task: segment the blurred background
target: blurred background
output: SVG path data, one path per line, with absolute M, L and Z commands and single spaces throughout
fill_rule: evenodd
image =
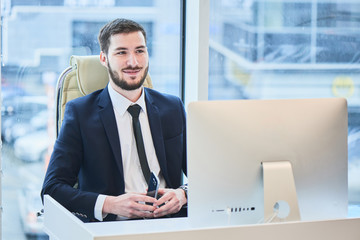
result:
M 1 239 L 48 239 L 42 228 L 42 218 L 36 215 L 42 209 L 40 190 L 55 138 L 55 91 L 57 80 L 62 71 L 69 66 L 70 55 L 99 55 L 97 35 L 102 25 L 115 18 L 130 18 L 142 24 L 147 31 L 150 60 L 150 73 L 156 90 L 183 97 L 183 71 L 181 67 L 184 53 L 182 45 L 184 12 L 182 8 L 184 0 L 1 0 L 1 129 L 2 151 L 1 163 L 3 172 L 1 193 L 3 210 Z M 208 99 L 264 99 L 287 98 L 344 97 L 348 99 L 349 113 L 349 203 L 360 204 L 360 64 L 360 2 L 354 0 L 210 0 L 209 76 Z

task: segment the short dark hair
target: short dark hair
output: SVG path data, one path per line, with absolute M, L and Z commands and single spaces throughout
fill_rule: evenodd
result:
M 130 33 L 140 31 L 143 35 L 146 43 L 146 33 L 143 27 L 139 24 L 134 21 L 131 20 L 118 18 L 110 22 L 103 26 L 99 33 L 98 38 L 100 46 L 101 51 L 103 51 L 107 55 L 110 43 L 110 37 L 113 35 L 123 33 Z

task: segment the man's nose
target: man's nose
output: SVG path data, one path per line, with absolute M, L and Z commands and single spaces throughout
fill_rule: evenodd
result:
M 127 62 L 128 65 L 131 66 L 137 66 L 138 64 L 137 58 L 136 55 L 131 53 L 132 54 L 127 55 L 129 56 Z

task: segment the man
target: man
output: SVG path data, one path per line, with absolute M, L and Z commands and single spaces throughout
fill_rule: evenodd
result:
M 154 218 L 166 216 L 177 213 L 187 203 L 186 188 L 181 185 L 182 172 L 186 173 L 186 125 L 184 106 L 179 98 L 141 87 L 147 75 L 149 66 L 149 58 L 146 45 L 146 34 L 142 26 L 130 20 L 122 19 L 117 19 L 103 26 L 99 34 L 99 41 L 101 49 L 100 62 L 107 68 L 110 80 L 107 87 L 81 98 L 75 99 L 67 104 L 61 130 L 55 144 L 53 152 L 45 178 L 41 195 L 49 194 L 70 211 L 80 217 L 84 221 L 97 221 L 136 218 Z M 147 182 L 142 172 L 137 147 L 132 128 L 132 116 L 127 108 L 135 104 L 141 107 L 139 117 L 147 160 L 149 167 L 160 179 L 159 199 L 146 196 Z M 73 187 L 78 182 L 78 188 Z

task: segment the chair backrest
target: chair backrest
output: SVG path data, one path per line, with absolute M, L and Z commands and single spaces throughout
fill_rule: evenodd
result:
M 58 135 L 64 115 L 65 107 L 66 103 L 71 100 L 79 97 L 84 96 L 95 91 L 103 88 L 107 85 L 109 81 L 107 69 L 100 63 L 99 55 L 93 55 L 91 56 L 71 56 L 70 61 L 70 66 L 63 71 L 60 76 L 57 83 L 56 92 L 56 136 Z M 153 88 L 151 80 L 150 75 L 148 74 L 143 85 L 146 87 Z

